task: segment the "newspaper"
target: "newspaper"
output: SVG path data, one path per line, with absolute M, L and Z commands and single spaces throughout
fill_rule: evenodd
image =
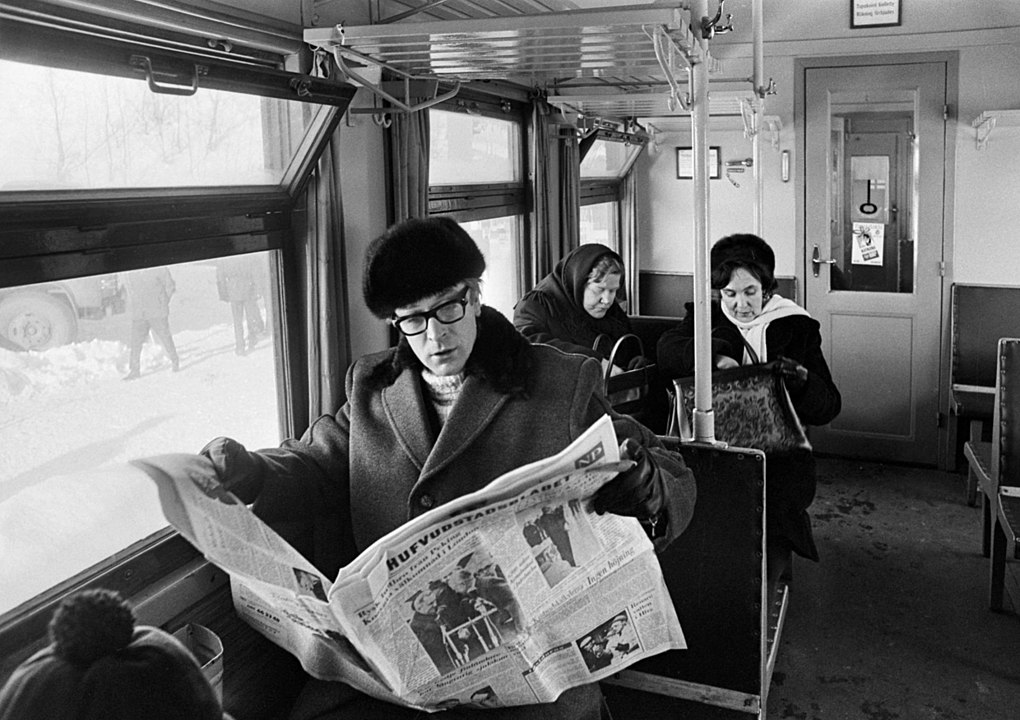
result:
M 650 540 L 636 519 L 592 512 L 591 495 L 632 461 L 622 460 L 610 418 L 604 416 L 563 452 L 502 475 L 482 489 L 427 512 L 376 541 L 331 581 L 219 484 L 212 462 L 200 455 L 167 455 L 132 461 L 156 481 L 165 517 L 207 558 L 230 575 L 236 611 L 258 631 L 296 656 L 311 676 L 346 683 L 376 698 L 432 712 L 460 705 L 491 707 L 551 702 L 568 688 L 597 681 L 655 653 L 687 646 Z

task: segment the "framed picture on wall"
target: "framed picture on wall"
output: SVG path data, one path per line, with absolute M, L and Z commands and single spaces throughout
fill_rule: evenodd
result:
M 693 155 L 693 148 L 689 147 L 677 147 L 677 179 L 692 179 L 694 166 Z M 717 179 L 721 178 L 721 153 L 720 146 L 710 146 L 709 151 L 709 175 L 711 179 Z

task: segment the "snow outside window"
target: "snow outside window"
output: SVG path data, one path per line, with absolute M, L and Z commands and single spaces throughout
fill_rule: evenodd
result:
M 269 252 L 233 258 L 195 262 L 87 278 L 0 289 L 0 558 L 0 614 L 89 568 L 165 527 L 153 482 L 125 463 L 134 458 L 166 453 L 195 453 L 216 435 L 232 436 L 252 449 L 277 445 L 280 440 L 277 405 L 276 345 L 268 293 L 270 270 Z M 173 351 L 162 343 L 163 293 L 173 290 L 165 306 Z M 137 366 L 131 361 L 134 335 Z

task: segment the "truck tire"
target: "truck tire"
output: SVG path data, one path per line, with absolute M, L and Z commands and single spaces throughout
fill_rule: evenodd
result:
M 75 313 L 68 303 L 60 298 L 40 291 L 20 291 L 0 298 L 0 335 L 6 342 L 2 343 L 6 347 L 12 345 L 23 350 L 43 350 L 73 342 L 77 336 L 77 319 Z

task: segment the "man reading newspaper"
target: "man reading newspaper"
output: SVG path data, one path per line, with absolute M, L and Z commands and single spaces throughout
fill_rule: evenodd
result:
M 211 460 L 220 481 L 271 525 L 295 521 L 331 526 L 339 538 L 329 557 L 320 552 L 311 560 L 329 578 L 377 540 L 423 514 L 477 490 L 512 469 L 559 453 L 603 415 L 609 415 L 624 458 L 634 462 L 594 494 L 595 512 L 637 517 L 660 550 L 687 527 L 695 501 L 694 480 L 679 455 L 666 451 L 652 433 L 629 417 L 613 413 L 602 394 L 599 362 L 542 345 L 531 345 L 496 311 L 479 302 L 485 260 L 470 236 L 450 218 L 410 219 L 391 228 L 369 246 L 362 290 L 368 309 L 401 332 L 397 347 L 359 359 L 346 374 L 347 403 L 334 414 L 316 419 L 300 439 L 286 440 L 280 447 L 252 452 L 227 437 L 213 440 L 201 452 Z M 503 591 L 502 569 L 465 556 L 462 570 L 421 585 L 405 611 L 440 664 L 465 667 L 516 631 L 521 616 Z M 450 708 L 451 717 L 572 719 L 607 718 L 609 713 L 595 682 L 565 690 L 554 702 L 481 710 L 469 692 L 433 703 L 429 709 Z M 419 711 L 385 702 L 340 684 L 312 680 L 300 698 L 293 717 L 396 719 L 418 717 Z M 563 551 L 547 540 L 550 562 L 564 562 Z M 495 696 L 485 700 L 485 707 L 500 703 Z

